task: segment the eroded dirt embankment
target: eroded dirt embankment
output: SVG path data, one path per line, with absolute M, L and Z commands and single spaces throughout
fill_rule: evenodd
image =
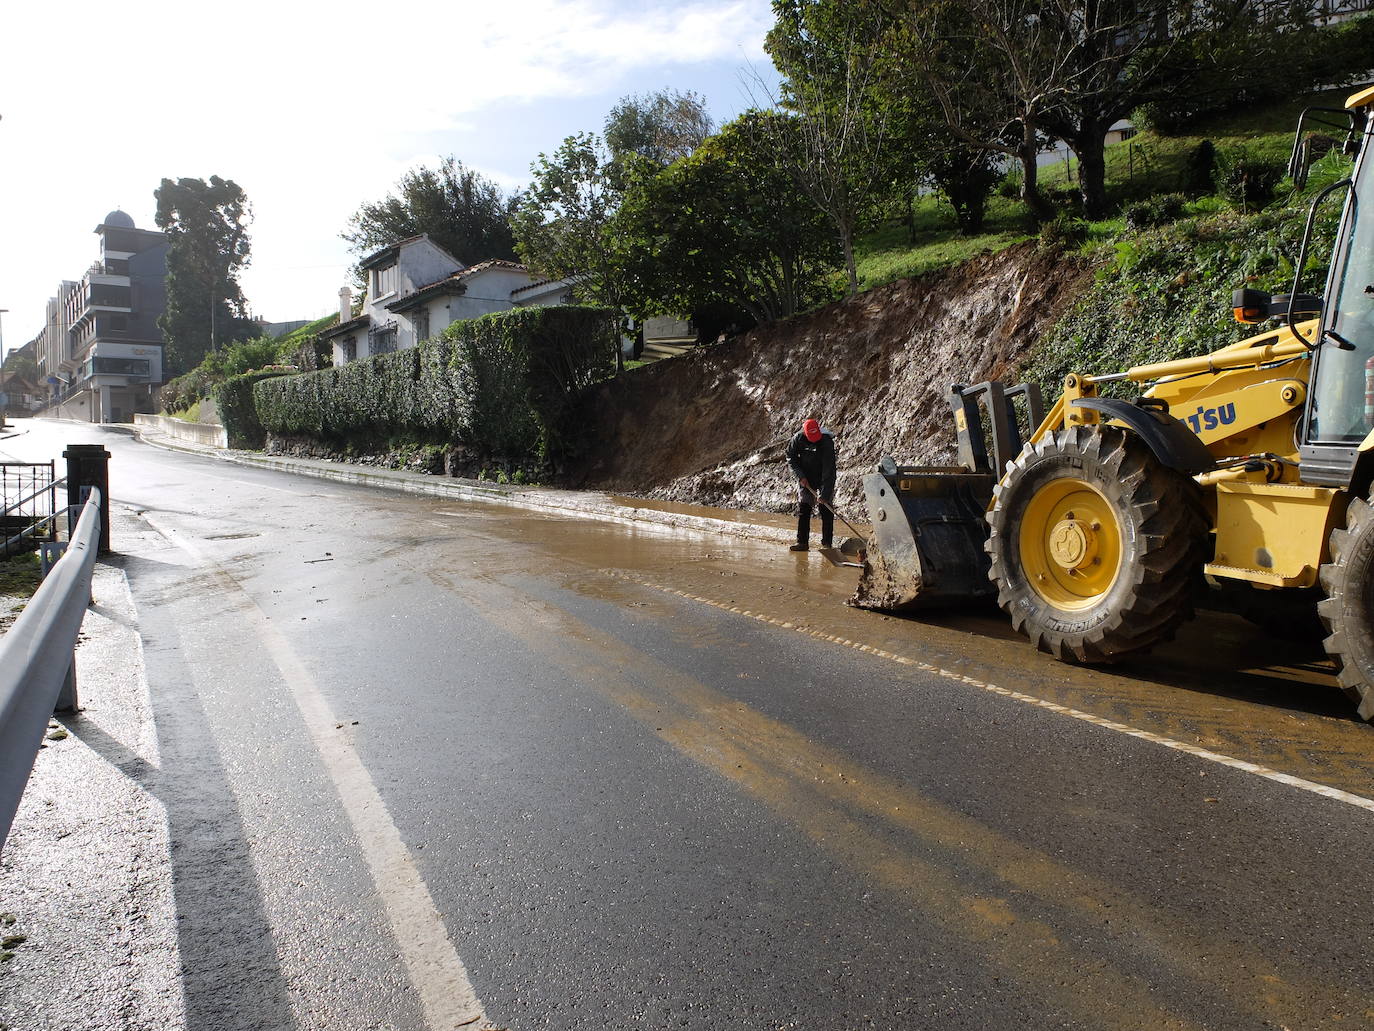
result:
M 915 280 L 903 280 L 807 315 L 761 327 L 741 337 L 621 376 L 596 390 L 587 411 L 595 450 L 573 477 L 576 486 L 714 506 L 781 512 L 794 503 L 796 487 L 783 458 L 786 444 L 803 419 L 814 416 L 836 434 L 839 467 L 836 502 L 841 511 L 864 519 L 860 479 L 886 453 L 907 464 L 952 462 L 956 441 L 947 398 L 950 384 L 1014 379 L 1030 349 L 1084 285 L 1087 272 L 1076 262 L 1026 244 Z

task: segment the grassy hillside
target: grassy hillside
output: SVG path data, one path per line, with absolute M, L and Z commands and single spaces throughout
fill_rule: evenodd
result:
M 1148 131 L 1139 132 L 1133 139 L 1111 145 L 1106 149 L 1108 198 L 1118 209 L 1148 197 L 1179 192 L 1188 160 L 1204 140 L 1210 140 L 1224 160 L 1243 154 L 1254 161 L 1286 163 L 1300 111 L 1307 106 L 1341 107 L 1356 87 L 1344 87 L 1301 96 L 1280 104 L 1239 112 L 1201 122 L 1182 134 L 1166 136 Z M 909 225 L 894 221 L 859 241 L 856 250 L 861 288 L 866 289 L 899 279 L 948 267 L 980 253 L 999 250 L 1033 236 L 1026 208 L 1018 201 L 995 193 L 989 200 L 985 232 L 968 238 L 958 235 L 950 207 L 934 195 L 923 197 L 914 205 Z M 1120 216 L 1078 226 L 1087 247 L 1113 246 L 1127 231 L 1124 219 Z M 1052 195 L 1073 189 L 1077 163 L 1071 159 L 1067 164 L 1057 162 L 1041 168 L 1041 188 Z M 1184 214 L 1194 216 L 1220 211 L 1227 205 L 1219 197 L 1205 195 L 1193 199 Z
M 1045 245 L 1073 250 L 1097 269 L 1093 282 L 1024 359 L 1021 375 L 1055 396 L 1067 371 L 1105 373 L 1140 364 L 1207 352 L 1255 332 L 1232 321 L 1231 290 L 1245 284 L 1280 293 L 1289 289 L 1311 195 L 1324 184 L 1340 177 L 1348 163 L 1334 154 L 1316 168 L 1306 190 L 1296 192 L 1285 179 L 1262 210 L 1245 212 L 1216 192 L 1180 196 L 1186 164 L 1204 140 L 1211 140 L 1222 165 L 1240 158 L 1273 166 L 1287 162 L 1299 113 L 1306 106 L 1341 107 L 1354 88 L 1339 88 L 1201 123 L 1184 134 L 1167 136 L 1147 131 L 1107 149 L 1108 193 L 1121 214 L 1091 224 L 1073 217 L 1071 208 L 1039 232 Z M 933 196 L 918 202 L 910 225 L 892 224 L 864 239 L 858 249 L 861 279 L 866 287 L 944 268 L 986 251 L 997 251 L 1029 236 L 1027 213 L 1019 202 L 997 194 L 990 200 L 986 233 L 960 238 L 948 208 Z M 1304 290 L 1320 293 L 1340 205 L 1324 205 L 1304 273 Z M 1074 171 L 1073 162 L 1042 168 L 1044 190 L 1063 201 Z

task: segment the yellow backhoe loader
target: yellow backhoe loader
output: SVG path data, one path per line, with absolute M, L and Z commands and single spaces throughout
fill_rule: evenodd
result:
M 1374 717 L 1374 374 L 1374 148 L 1361 146 L 1371 131 L 1373 87 L 1350 97 L 1345 110 L 1308 109 L 1299 124 L 1292 171 L 1300 176 L 1308 120 L 1338 114 L 1350 123 L 1345 148 L 1356 157 L 1353 175 L 1317 194 L 1309 214 L 1291 293 L 1273 296 L 1246 288 L 1233 296 L 1236 319 L 1250 324 L 1275 319 L 1276 328 L 1206 355 L 1137 367 L 1111 375 L 1070 374 L 1047 414 L 1034 385 L 956 384 L 949 394 L 960 448 L 958 467 L 906 467 L 885 456 L 863 483 L 874 530 L 854 604 L 898 611 L 994 597 L 1017 629 L 1043 650 L 1072 663 L 1107 663 L 1139 653 L 1170 637 L 1189 616 L 1200 583 L 1242 599 L 1241 612 L 1279 614 L 1285 621 L 1315 607 L 1342 686 L 1367 721 Z M 1344 206 L 1324 296 L 1301 293 L 1302 270 L 1318 206 L 1342 197 Z M 1099 386 L 1107 381 L 1129 381 L 1145 388 L 1134 400 L 1100 397 Z

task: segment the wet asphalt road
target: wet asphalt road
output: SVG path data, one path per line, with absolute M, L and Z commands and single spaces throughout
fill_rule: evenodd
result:
M 1123 673 L 1071 670 L 1036 655 L 995 617 L 973 614 L 920 624 L 844 608 L 853 575 L 776 547 L 340 486 L 155 450 L 117 433 L 35 422 L 0 449 L 21 456 L 93 439 L 110 448 L 116 548 L 136 609 L 162 762 L 146 780 L 167 811 L 187 1028 L 449 1028 L 465 1018 L 454 970 L 464 973 L 490 1026 L 514 1028 L 1374 1028 L 1373 906 L 1363 875 L 1374 847 L 1374 813 L 1350 801 L 1374 796 L 1374 731 L 1352 722 L 1316 656 L 1251 634 L 1230 617 L 1206 617 L 1155 658 Z M 1333 799 L 1120 731 L 1146 731 L 1350 793 Z M 1035 704 L 1044 701 L 1117 724 L 1116 729 Z M 425 934 L 430 913 L 447 942 Z

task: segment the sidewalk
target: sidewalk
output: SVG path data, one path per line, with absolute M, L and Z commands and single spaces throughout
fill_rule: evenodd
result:
M 136 1028 L 181 1031 L 186 1027 L 177 960 L 177 917 L 172 897 L 171 846 L 166 815 L 149 783 L 161 763 L 143 667 L 142 642 L 124 571 L 117 564 L 97 563 L 92 580 L 93 605 L 86 614 L 76 655 L 80 713 L 53 716 L 0 862 L 0 1031 L 131 1031 Z
M 737 511 L 583 491 L 504 484 L 322 460 L 265 455 L 259 452 L 216 448 L 178 439 L 140 427 L 129 427 L 142 442 L 164 449 L 205 456 L 228 462 L 351 484 L 472 501 L 502 504 L 622 522 L 640 522 L 785 544 L 795 541 L 796 518 L 789 514 Z

